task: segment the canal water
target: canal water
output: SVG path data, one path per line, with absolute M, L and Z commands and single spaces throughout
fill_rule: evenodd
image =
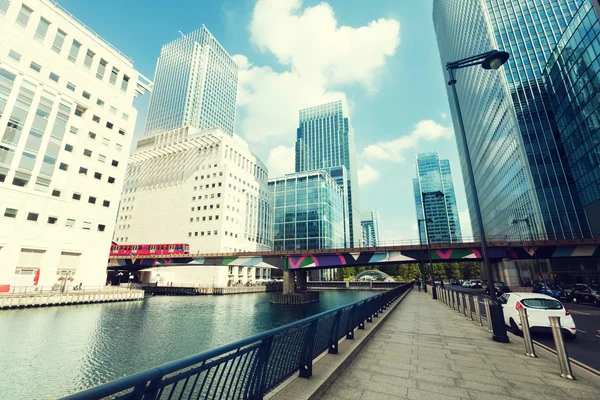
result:
M 371 296 L 377 293 L 358 291 L 322 291 L 320 302 L 301 307 L 288 307 L 269 304 L 269 295 L 264 293 L 221 296 L 150 297 L 142 301 L 0 311 L 0 399 L 53 399 L 101 383 L 191 355 L 346 304 Z

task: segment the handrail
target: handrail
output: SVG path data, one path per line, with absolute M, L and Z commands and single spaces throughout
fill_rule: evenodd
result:
M 413 286 L 409 282 L 401 286 L 356 302 L 331 310 L 194 355 L 174 361 L 75 393 L 62 398 L 70 400 L 97 399 L 109 396 L 113 399 L 127 399 L 190 398 L 222 398 L 225 392 L 228 398 L 260 398 L 299 370 L 301 377 L 311 377 L 312 361 L 320 354 L 329 349 L 329 353 L 337 353 L 337 344 L 342 337 L 353 338 L 353 330 L 361 327 Z

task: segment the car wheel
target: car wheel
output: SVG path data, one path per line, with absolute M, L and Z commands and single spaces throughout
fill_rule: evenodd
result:
M 511 317 L 510 319 L 510 326 L 511 330 L 514 334 L 519 335 L 521 332 L 514 320 Z
M 575 304 L 577 304 L 577 299 L 578 298 L 574 297 L 571 299 L 571 303 L 572 302 Z
M 575 341 L 576 339 L 576 334 L 572 334 L 568 333 L 564 335 L 565 340 L 568 341 Z

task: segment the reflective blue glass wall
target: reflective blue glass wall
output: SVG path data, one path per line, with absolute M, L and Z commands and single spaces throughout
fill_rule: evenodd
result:
M 343 247 L 344 239 L 344 196 L 342 190 L 326 171 L 310 171 L 291 174 L 282 177 L 269 180 L 269 187 L 273 196 L 274 212 L 274 250 L 301 250 Z
M 594 235 L 600 235 L 600 57 L 600 20 L 590 0 L 585 0 L 560 39 L 549 60 L 545 73 L 546 86 L 557 123 L 559 133 L 564 146 L 564 157 L 570 165 L 577 191 L 584 207 Z
M 529 216 L 539 233 L 544 230 L 539 204 L 508 85 L 502 71 L 488 71 L 478 67 L 455 70 L 456 87 L 464 121 L 467 142 L 469 146 L 485 231 L 488 236 L 514 238 L 527 237 L 528 231 L 524 224 L 511 224 L 514 219 Z M 433 0 L 433 19 L 446 83 L 449 79 L 445 67 L 446 63 L 487 52 L 499 47 L 491 29 L 485 0 Z M 480 235 L 476 220 L 473 189 L 469 181 L 464 181 L 474 236 Z M 461 140 L 457 140 L 463 176 L 467 176 L 465 150 Z M 459 127 L 456 109 L 450 86 L 447 86 L 454 127 Z

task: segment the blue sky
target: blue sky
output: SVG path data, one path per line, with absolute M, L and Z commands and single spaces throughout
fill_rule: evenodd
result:
M 249 143 L 250 149 L 266 163 L 272 177 L 293 171 L 293 151 L 298 109 L 340 98 L 347 102 L 354 132 L 359 164 L 361 210 L 376 208 L 381 212 L 381 240 L 415 239 L 418 235 L 411 181 L 415 174 L 414 160 L 417 152 L 439 151 L 440 157 L 451 159 L 463 234 L 471 235 L 463 184 L 442 71 L 431 16 L 432 0 L 381 0 L 370 2 L 359 0 L 226 0 L 216 1 L 181 0 L 168 2 L 161 0 L 108 0 L 98 1 L 60 0 L 62 6 L 134 60 L 135 68 L 149 78 L 153 78 L 157 58 L 162 45 L 204 24 L 241 66 L 236 131 Z M 135 104 L 139 111 L 136 132 L 140 136 L 150 95 L 137 98 Z

